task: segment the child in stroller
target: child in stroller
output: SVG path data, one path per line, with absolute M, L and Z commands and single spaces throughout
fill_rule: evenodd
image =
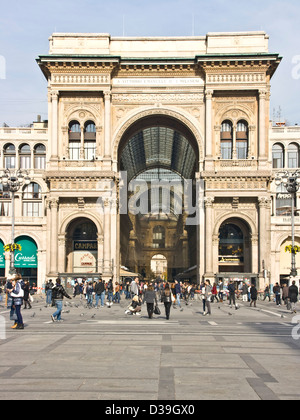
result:
M 132 315 L 141 315 L 141 301 L 140 299 L 136 294 L 133 298 L 131 303 L 128 307 L 128 308 L 125 312 L 125 314 Z

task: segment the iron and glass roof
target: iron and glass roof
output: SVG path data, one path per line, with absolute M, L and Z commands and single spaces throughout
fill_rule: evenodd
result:
M 162 168 L 179 174 L 182 178 L 189 179 L 193 178 L 193 174 L 195 170 L 196 162 L 196 155 L 194 149 L 186 138 L 179 132 L 170 128 L 161 126 L 157 127 L 150 127 L 140 131 L 131 137 L 123 149 L 121 156 L 121 170 L 127 171 L 128 181 L 136 177 L 143 172 L 147 171 L 154 168 Z

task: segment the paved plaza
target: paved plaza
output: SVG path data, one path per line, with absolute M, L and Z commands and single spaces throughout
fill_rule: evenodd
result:
M 257 308 L 250 308 L 248 304 L 240 302 L 240 310 L 230 309 L 227 303 L 212 303 L 212 316 L 202 316 L 202 303 L 197 301 L 188 306 L 184 305 L 184 310 L 172 309 L 170 321 L 165 320 L 162 304 L 162 315 L 147 319 L 146 306 L 142 306 L 142 316 L 128 316 L 123 313 L 129 301 L 122 300 L 120 305 L 114 304 L 112 308 L 88 309 L 83 306 L 79 298 L 64 301 L 63 323 L 53 323 L 50 318 L 53 308 L 46 308 L 44 300 L 40 297 L 35 299 L 32 310 L 23 310 L 25 330 L 10 330 L 9 312 L 3 306 L 0 312 L 6 323 L 5 339 L 0 340 L 0 399 L 31 399 L 106 400 L 110 401 L 141 400 L 191 401 L 196 400 L 283 400 L 300 399 L 300 340 L 296 339 L 300 333 L 300 322 L 282 306 L 277 308 L 273 302 L 258 301 Z

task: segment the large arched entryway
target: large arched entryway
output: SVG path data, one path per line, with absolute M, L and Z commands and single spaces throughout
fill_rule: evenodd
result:
M 185 206 L 184 185 L 185 181 L 190 182 L 190 203 L 195 203 L 195 175 L 199 170 L 199 146 L 195 137 L 189 128 L 180 121 L 172 117 L 158 114 L 142 118 L 130 126 L 124 134 L 119 145 L 118 158 L 119 170 L 126 174 L 127 191 L 129 190 L 127 214 L 120 214 L 120 254 L 121 265 L 128 267 L 132 271 L 141 273 L 148 281 L 151 276 L 151 261 L 154 249 L 163 253 L 168 260 L 168 280 L 172 280 L 176 275 L 197 264 L 197 253 L 198 241 L 196 224 L 187 225 L 186 220 L 191 214 Z

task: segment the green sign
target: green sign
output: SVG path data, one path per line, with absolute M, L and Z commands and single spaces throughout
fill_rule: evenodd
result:
M 0 268 L 5 268 L 5 260 L 4 245 L 2 241 L 0 241 Z
M 31 238 L 23 236 L 24 237 L 20 237 L 14 242 L 21 245 L 22 249 L 21 251 L 15 251 L 15 267 L 18 268 L 37 268 L 38 264 L 37 257 L 37 246 L 36 244 Z

